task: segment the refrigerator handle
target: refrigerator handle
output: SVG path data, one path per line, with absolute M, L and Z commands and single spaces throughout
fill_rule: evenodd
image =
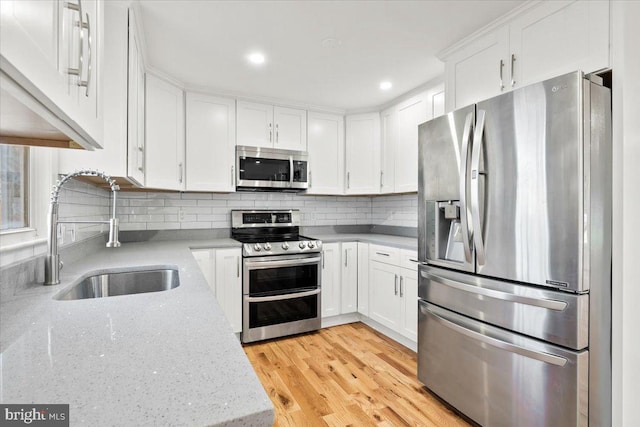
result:
M 471 248 L 471 234 L 469 228 L 467 213 L 467 168 L 468 162 L 469 140 L 472 129 L 472 113 L 469 113 L 466 117 L 462 138 L 461 151 L 462 156 L 459 175 L 460 181 L 460 213 L 462 236 L 465 258 L 468 263 L 472 263 Z
M 484 265 L 486 260 L 485 246 L 482 238 L 482 234 L 480 216 L 480 200 L 479 189 L 480 191 L 479 181 L 480 175 L 484 175 L 485 171 L 480 171 L 480 158 L 485 120 L 485 110 L 478 110 L 475 130 L 472 147 L 471 166 L 471 192 L 470 190 L 472 224 L 474 245 L 476 250 L 477 261 L 479 265 Z

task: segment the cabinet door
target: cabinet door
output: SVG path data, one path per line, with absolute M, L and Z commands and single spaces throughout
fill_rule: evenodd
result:
M 515 55 L 513 84 L 518 87 L 577 70 L 589 73 L 609 66 L 609 1 L 564 1 L 544 2 L 514 20 L 510 25 L 510 43 L 511 53 Z
M 103 104 L 103 118 L 108 125 L 104 127 L 103 150 L 59 150 L 58 157 L 59 167 L 58 172 L 65 174 L 75 171 L 80 166 L 86 169 L 98 169 L 112 176 L 127 177 L 127 90 L 128 72 L 127 68 L 128 22 L 128 10 L 126 6 L 117 2 L 105 2 L 104 7 L 104 35 L 102 47 L 104 52 L 103 68 L 103 90 L 101 100 Z
M 272 147 L 274 135 L 273 122 L 273 106 L 264 104 L 241 101 L 237 101 L 237 145 L 242 145 L 258 147 Z
M 358 244 L 355 242 L 341 243 L 341 253 L 342 257 L 341 264 L 341 314 L 357 312 L 358 288 Z
M 339 195 L 344 193 L 344 120 L 343 116 L 309 112 L 308 117 L 308 151 L 310 168 L 309 173 L 309 188 L 306 194 L 320 194 Z
M 400 332 L 405 336 L 410 339 L 417 342 L 418 305 L 418 274 L 417 270 L 401 268 L 400 295 L 402 303 Z
M 380 117 L 378 113 L 347 116 L 346 121 L 346 194 L 374 194 L 379 193 L 380 147 Z
M 366 316 L 369 316 L 369 244 L 358 242 L 357 244 L 358 258 L 358 301 L 358 312 Z
M 395 192 L 395 158 L 399 135 L 398 131 L 398 112 L 397 105 L 386 110 L 381 113 L 381 130 L 382 134 L 381 149 L 380 192 L 386 194 Z
M 212 290 L 215 296 L 216 292 L 215 284 L 216 282 L 215 255 L 215 250 L 211 249 L 195 249 L 191 251 L 199 266 L 208 284 Z
M 80 52 L 80 15 L 77 1 L 32 0 L 2 1 L 0 15 L 0 54 L 2 58 L 2 71 L 25 91 L 18 91 L 18 96 L 29 102 L 38 113 L 54 117 L 55 124 L 82 146 L 90 148 L 101 148 L 102 140 L 102 122 L 97 120 L 87 120 L 85 113 L 79 106 L 79 89 L 80 77 L 70 74 L 71 68 L 87 75 L 88 53 L 87 48 Z M 95 58 L 100 55 L 95 45 L 92 53 Z M 95 22 L 94 30 L 101 27 L 100 22 Z M 99 84 L 99 74 L 92 84 Z M 82 13 L 82 20 L 86 23 L 86 13 Z M 87 32 L 82 30 L 86 41 Z M 79 63 L 82 56 L 83 64 Z M 97 15 L 97 20 L 103 18 Z
M 401 300 L 399 297 L 399 278 L 400 280 L 399 268 L 395 266 L 374 261 L 371 260 L 369 274 L 370 281 L 369 292 L 369 317 L 374 320 L 394 330 L 400 330 Z
M 300 151 L 307 151 L 307 114 L 306 110 L 302 110 L 282 107 L 274 107 L 273 111 L 274 135 L 274 148 L 286 149 Z
M 235 190 L 234 179 L 235 155 L 235 103 L 234 99 L 229 99 L 190 93 L 186 94 L 186 191 L 220 191 L 231 192 Z
M 128 129 L 127 156 L 127 175 L 140 185 L 145 185 L 145 118 L 144 114 L 145 108 L 145 80 L 144 65 L 141 48 L 137 33 L 137 27 L 134 12 L 130 8 L 128 20 Z
M 85 65 L 81 68 L 80 76 L 84 86 L 76 86 L 78 105 L 78 114 L 76 120 L 84 130 L 103 145 L 103 111 L 102 104 L 103 86 L 103 75 L 102 71 L 103 63 L 104 2 L 96 0 L 82 0 L 82 14 L 86 32 L 82 40 Z
M 184 115 L 183 92 L 178 88 L 152 75 L 146 75 L 146 157 L 145 161 L 146 171 L 146 186 L 152 188 L 175 190 L 182 190 L 184 186 Z
M 322 317 L 327 317 L 340 314 L 341 291 L 340 282 L 340 243 L 327 243 L 323 245 L 322 275 L 321 278 L 322 288 L 321 293 Z
M 494 31 L 474 41 L 447 59 L 445 64 L 446 86 L 446 111 L 451 111 L 499 94 L 507 87 L 509 76 L 509 43 L 508 39 L 509 33 L 507 26 Z
M 427 93 L 423 93 L 404 102 L 398 106 L 398 142 L 396 146 L 395 165 L 395 192 L 401 193 L 418 191 L 418 125 L 429 119 L 431 115 L 431 107 Z
M 236 248 L 230 249 L 219 249 L 215 250 L 215 267 L 216 275 L 215 277 L 216 297 L 226 316 L 232 328 L 233 332 L 238 333 L 242 331 L 242 291 L 241 268 L 241 249 Z

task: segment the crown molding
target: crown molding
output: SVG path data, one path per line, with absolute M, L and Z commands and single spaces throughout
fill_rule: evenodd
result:
M 485 26 L 458 41 L 452 45 L 437 53 L 436 57 L 444 62 L 447 58 L 460 49 L 464 47 L 473 40 L 492 32 L 510 22 L 515 18 L 543 2 L 540 0 L 530 0 L 499 17 Z

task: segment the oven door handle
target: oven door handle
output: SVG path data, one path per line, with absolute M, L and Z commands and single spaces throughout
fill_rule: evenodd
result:
M 319 294 L 322 291 L 319 289 L 314 289 L 316 290 L 309 291 L 290 293 L 279 295 L 264 297 L 245 297 L 248 303 L 255 303 L 275 301 L 300 298 Z
M 251 270 L 256 269 L 262 269 L 276 267 L 295 266 L 318 263 L 321 261 L 321 257 L 315 257 L 311 258 L 293 259 L 283 260 L 261 261 L 247 261 L 246 259 L 244 263 L 247 268 Z

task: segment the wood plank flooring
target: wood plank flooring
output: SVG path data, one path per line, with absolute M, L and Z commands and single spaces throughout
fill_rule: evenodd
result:
M 274 405 L 276 412 L 275 426 L 381 426 L 465 426 L 469 425 L 426 390 L 417 379 L 417 354 L 362 323 L 353 323 L 324 329 L 314 333 L 247 345 L 244 349 Z

